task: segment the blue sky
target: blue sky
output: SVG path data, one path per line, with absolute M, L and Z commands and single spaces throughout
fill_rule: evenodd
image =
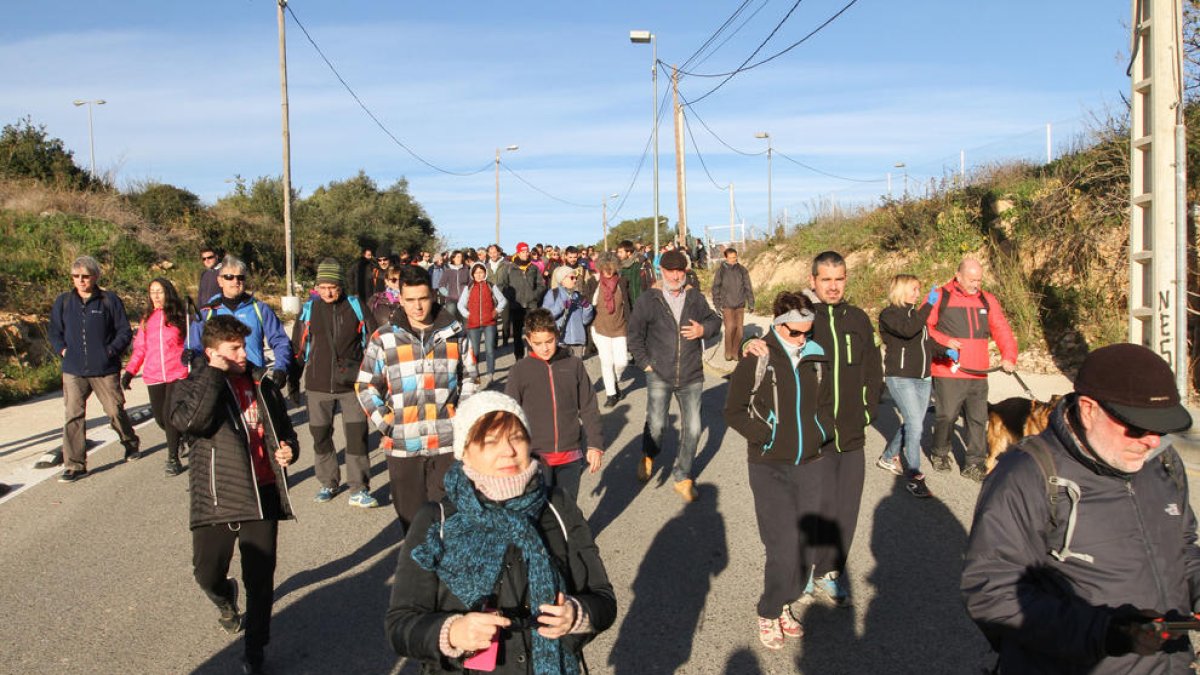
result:
M 516 143 L 520 150 L 504 154 L 501 172 L 502 245 L 511 250 L 515 241 L 593 242 L 601 236 L 601 202 L 607 194 L 617 219 L 652 215 L 651 157 L 632 180 L 651 131 L 651 49 L 628 42 L 629 29 L 654 30 L 660 60 L 678 65 L 688 58 L 742 1 L 423 3 L 293 0 L 290 7 L 362 100 L 399 139 L 431 163 L 452 171 L 486 170 L 469 178 L 438 173 L 399 148 L 366 116 L 325 65 L 290 17 L 287 24 L 293 183 L 303 193 L 364 170 L 383 186 L 403 176 L 444 237 L 457 244 L 490 242 L 495 224 L 494 149 Z M 766 149 L 754 133 L 767 130 L 777 151 L 838 179 L 774 156 L 772 198 L 776 218 L 803 219 L 819 202 L 868 203 L 886 193 L 888 171 L 899 195 L 903 162 L 913 186 L 957 169 L 961 149 L 969 167 L 1000 159 L 1045 157 L 1046 124 L 1051 122 L 1055 153 L 1086 131 L 1090 117 L 1121 109 L 1128 47 L 1129 3 L 1082 0 L 977 2 L 859 0 L 829 26 L 786 55 L 734 78 L 687 113 L 698 150 L 719 186 L 734 182 L 738 219 L 762 230 L 767 220 L 767 157 L 737 155 L 708 133 L 700 119 L 734 149 L 751 153 Z M 221 0 L 206 3 L 138 2 L 70 2 L 22 3 L 7 9 L 0 35 L 0 122 L 9 123 L 27 115 L 67 143 L 82 166 L 88 161 L 87 113 L 70 101 L 100 97 L 108 102 L 95 110 L 96 168 L 115 173 L 119 185 L 152 179 L 188 188 L 210 203 L 231 189 L 230 178 L 281 174 L 280 102 L 275 5 L 271 0 Z M 791 8 L 794 0 L 750 0 L 734 26 L 754 15 L 714 53 L 688 69 L 697 73 L 725 73 L 747 58 Z M 691 229 L 729 224 L 729 196 L 710 181 L 687 139 L 688 220 Z M 803 0 L 758 57 L 770 55 L 804 36 L 844 6 L 849 0 Z M 660 126 L 660 210 L 676 223 L 673 128 L 669 112 Z M 679 92 L 696 100 L 720 80 L 684 76 Z M 504 166 L 558 200 L 521 184 Z M 669 78 L 659 73 L 659 96 L 668 92 Z

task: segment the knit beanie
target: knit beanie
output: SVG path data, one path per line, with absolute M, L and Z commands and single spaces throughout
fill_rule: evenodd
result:
M 564 264 L 555 268 L 555 269 L 552 275 L 552 287 L 556 287 L 561 285 L 564 278 L 571 275 L 578 275 L 579 270 L 575 269 Z
M 342 267 L 336 259 L 330 258 L 326 258 L 319 263 L 317 270 L 316 284 L 320 284 L 324 283 L 333 284 L 344 286 L 344 276 Z
M 483 391 L 474 394 L 458 407 L 452 420 L 454 441 L 453 445 L 454 457 L 461 461 L 469 433 L 478 420 L 489 413 L 499 411 L 509 412 L 517 417 L 528 434 L 529 430 L 529 422 L 522 408 L 514 398 L 499 392 Z

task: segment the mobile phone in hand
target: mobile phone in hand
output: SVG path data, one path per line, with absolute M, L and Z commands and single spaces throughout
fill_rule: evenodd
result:
M 463 664 L 464 668 L 482 672 L 492 672 L 496 669 L 499 647 L 499 631 L 498 631 L 487 648 L 474 654 L 470 657 L 464 660 Z

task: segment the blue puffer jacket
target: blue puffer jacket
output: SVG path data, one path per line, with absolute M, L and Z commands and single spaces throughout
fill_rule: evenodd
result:
M 265 368 L 265 344 L 269 344 L 274 354 L 274 363 L 271 367 L 275 370 L 287 371 L 292 361 L 292 346 L 283 326 L 269 305 L 256 299 L 251 294 L 244 294 L 236 309 L 232 312 L 219 299 L 200 310 L 200 320 L 192 324 L 186 348 L 197 353 L 204 352 L 201 340 L 204 323 L 210 316 L 223 315 L 232 315 L 252 330 L 245 342 L 248 360 L 256 367 Z
M 587 299 L 578 291 L 569 291 L 560 287 L 547 292 L 543 298 L 542 307 L 550 311 L 559 327 L 559 343 L 567 345 L 584 345 L 587 341 L 587 326 L 594 320 L 595 309 Z
M 131 343 L 132 331 L 123 303 L 115 293 L 97 289 L 86 302 L 74 290 L 63 293 L 56 298 L 52 308 L 49 329 L 49 340 L 55 352 L 62 355 L 64 373 L 81 377 L 94 377 L 112 374 L 121 370 L 121 356 Z

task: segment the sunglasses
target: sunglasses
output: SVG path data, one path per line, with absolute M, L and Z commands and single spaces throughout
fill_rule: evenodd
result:
M 1137 440 L 1149 435 L 1162 435 L 1155 432 L 1127 423 L 1117 415 L 1107 406 L 1100 404 L 1101 409 L 1113 420 L 1124 427 L 1126 436 L 1131 439 Z
M 224 280 L 229 281 L 236 281 L 244 283 L 246 279 L 246 275 L 222 274 L 221 276 Z
M 216 255 L 204 255 L 200 257 L 203 260 L 207 260 L 216 259 Z
M 70 277 L 77 279 L 89 279 L 93 276 L 89 274 L 78 274 L 72 273 Z
M 790 327 L 785 324 L 778 326 L 791 338 L 797 338 L 803 335 L 807 335 L 811 333 L 811 329 L 809 330 L 797 330 Z

